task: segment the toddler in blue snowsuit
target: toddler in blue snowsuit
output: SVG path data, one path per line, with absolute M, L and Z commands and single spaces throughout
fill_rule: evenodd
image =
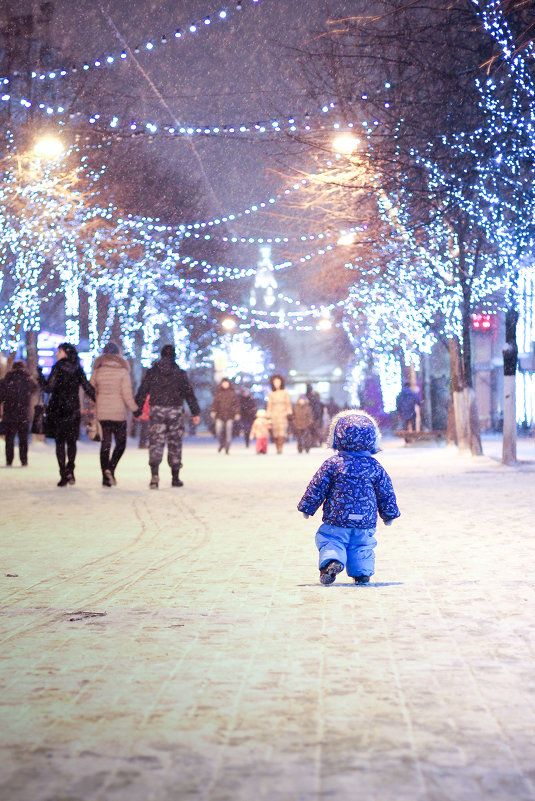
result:
M 374 573 L 376 539 L 375 535 L 378 513 L 386 525 L 390 525 L 394 519 L 400 516 L 391 480 L 386 471 L 372 455 L 379 451 L 380 433 L 374 418 L 359 410 L 347 410 L 339 413 L 332 420 L 328 442 L 337 453 L 323 463 L 310 482 L 297 508 L 308 518 L 323 504 L 323 523 L 316 533 L 316 542 L 319 552 L 320 582 L 326 585 L 334 583 L 337 574 L 346 567 L 348 575 L 354 578 L 356 584 L 365 584 Z

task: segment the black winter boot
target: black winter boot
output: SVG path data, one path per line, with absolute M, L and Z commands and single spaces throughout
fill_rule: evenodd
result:
M 151 479 L 149 487 L 151 489 L 158 489 L 159 483 L 159 476 L 158 465 L 151 465 Z
M 61 475 L 60 480 L 57 484 L 58 487 L 64 487 L 68 485 L 68 478 L 66 473 L 62 472 Z
M 172 487 L 181 487 L 183 486 L 183 482 L 179 477 L 179 468 L 172 468 Z
M 335 581 L 336 577 L 344 568 L 343 564 L 336 560 L 330 560 L 327 564 L 320 568 L 320 582 L 324 585 L 330 585 Z

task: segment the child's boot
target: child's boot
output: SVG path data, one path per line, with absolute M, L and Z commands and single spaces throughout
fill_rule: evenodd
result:
M 368 576 L 362 575 L 354 578 L 355 584 L 358 585 L 362 585 L 366 584 L 370 581 L 370 577 Z
M 344 568 L 343 564 L 336 560 L 330 560 L 327 564 L 320 568 L 320 582 L 324 585 L 330 585 L 335 581 L 337 574 L 341 572 Z
M 172 487 L 181 487 L 183 486 L 183 482 L 179 477 L 179 468 L 172 468 Z

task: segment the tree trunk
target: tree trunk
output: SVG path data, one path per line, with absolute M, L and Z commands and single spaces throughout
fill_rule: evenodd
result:
M 454 393 L 450 392 L 450 396 L 448 410 L 448 414 L 446 436 L 446 445 L 456 445 L 457 443 L 455 420 L 454 403 L 453 398 L 453 394 Z
M 428 354 L 424 354 L 422 357 L 423 365 L 423 396 L 422 400 L 423 404 L 423 427 L 432 430 L 433 428 L 431 395 L 431 375 L 430 358 Z
M 511 306 L 506 313 L 505 324 L 505 333 L 506 343 L 503 350 L 504 368 L 504 392 L 502 458 L 502 464 L 515 464 L 517 460 L 517 436 L 516 413 L 516 375 L 518 351 L 516 336 L 516 328 L 519 315 L 516 309 Z
M 475 392 L 471 386 L 464 389 L 464 398 L 467 418 L 468 422 L 469 442 L 471 454 L 475 456 L 479 456 L 483 454 L 480 431 L 480 424 Z
M 469 421 L 466 408 L 462 375 L 461 358 L 459 342 L 456 336 L 448 339 L 448 345 L 450 360 L 450 368 L 452 399 L 452 404 L 454 413 L 456 441 L 460 452 L 467 452 L 470 448 Z

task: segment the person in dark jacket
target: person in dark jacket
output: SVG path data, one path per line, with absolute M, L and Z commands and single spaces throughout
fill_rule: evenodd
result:
M 300 453 L 304 450 L 308 453 L 311 446 L 311 429 L 313 422 L 312 411 L 308 400 L 305 395 L 300 395 L 297 401 L 293 408 L 293 426 L 297 441 L 298 452 Z
M 308 518 L 323 504 L 323 523 L 316 533 L 316 543 L 319 553 L 320 582 L 326 585 L 334 583 L 337 574 L 346 567 L 347 574 L 354 579 L 356 584 L 365 584 L 374 573 L 375 559 L 374 548 L 377 543 L 375 536 L 378 513 L 387 526 L 400 515 L 391 480 L 386 471 L 372 455 L 379 451 L 380 433 L 375 420 L 360 410 L 341 411 L 331 422 L 329 443 L 338 453 L 325 461 L 312 479 L 298 505 L 298 509 Z
M 56 453 L 60 475 L 59 488 L 76 483 L 74 473 L 81 418 L 80 401 L 80 387 L 94 402 L 96 398 L 94 388 L 89 382 L 81 366 L 76 348 L 71 343 L 62 343 L 58 348 L 55 363 L 47 380 L 41 373 L 39 373 L 39 383 L 42 390 L 50 395 L 46 415 L 47 421 L 45 435 L 54 438 L 56 442 Z
M 0 382 L 0 404 L 3 404 L 3 419 L 5 438 L 5 446 L 6 466 L 13 466 L 15 436 L 18 436 L 19 454 L 21 466 L 28 466 L 28 441 L 30 402 L 31 396 L 37 388 L 37 383 L 30 377 L 23 360 L 13 362 L 12 368 Z
M 240 407 L 240 416 L 244 437 L 246 447 L 248 448 L 250 443 L 250 431 L 256 417 L 257 407 L 256 401 L 248 388 L 243 388 L 240 393 L 239 397 Z
M 210 414 L 215 424 L 215 434 L 219 442 L 218 453 L 224 449 L 227 455 L 229 453 L 232 436 L 232 432 L 234 421 L 240 420 L 240 403 L 236 391 L 232 388 L 228 378 L 222 378 L 219 388 L 215 392 Z
M 411 389 L 410 382 L 405 382 L 403 388 L 396 398 L 396 408 L 400 418 L 402 430 L 407 431 L 414 431 L 416 427 L 416 411 L 420 406 L 420 399 L 418 394 Z
M 191 412 L 193 425 L 199 425 L 200 408 L 186 372 L 175 363 L 176 354 L 173 345 L 165 345 L 161 351 L 161 358 L 153 364 L 144 377 L 135 398 L 138 408 L 134 415 L 139 417 L 147 397 L 150 396 L 149 449 L 149 463 L 151 470 L 150 489 L 157 489 L 159 485 L 159 466 L 162 460 L 164 448 L 167 440 L 168 461 L 172 474 L 172 487 L 180 487 L 184 485 L 178 474 L 182 465 L 182 442 L 185 426 L 185 416 L 183 404 L 186 400 Z
M 311 435 L 313 446 L 321 446 L 321 430 L 323 414 L 323 404 L 318 392 L 314 391 L 311 383 L 307 383 L 306 388 L 306 397 L 308 400 L 312 414 Z

